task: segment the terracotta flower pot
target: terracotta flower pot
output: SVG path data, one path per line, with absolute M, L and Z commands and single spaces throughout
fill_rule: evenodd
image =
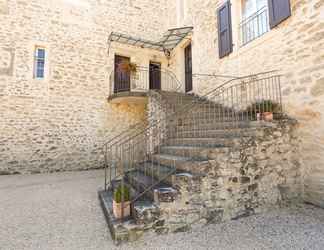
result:
M 265 112 L 264 111 L 263 116 L 264 121 L 269 121 L 267 122 L 273 121 L 273 113 L 271 112 Z
M 123 216 L 124 218 L 130 216 L 130 204 L 132 204 L 128 201 L 129 202 L 119 203 L 115 202 L 115 200 L 113 200 L 113 212 L 116 219 L 122 219 L 122 208 L 123 206 L 124 210 Z

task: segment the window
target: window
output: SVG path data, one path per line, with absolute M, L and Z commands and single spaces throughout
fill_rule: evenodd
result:
M 268 5 L 268 0 L 243 0 L 242 5 L 242 21 L 240 25 L 241 37 L 241 45 L 245 45 L 269 31 Z
M 235 41 L 239 40 L 240 45 L 243 46 L 254 40 L 270 30 L 270 29 L 279 28 L 278 26 L 292 15 L 290 0 L 226 0 L 228 1 L 223 0 L 221 5 L 217 10 L 218 45 L 219 51 L 219 59 L 230 55 L 233 51 L 233 38 Z M 241 18 L 240 21 L 233 17 L 234 27 L 236 26 L 240 28 L 232 30 L 232 3 L 234 8 L 235 17 L 237 12 L 241 12 Z
M 242 13 L 243 19 L 247 19 L 248 18 L 259 11 L 260 10 L 267 7 L 268 4 L 267 3 L 268 0 L 244 0 L 243 3 Z
M 46 51 L 45 53 L 45 48 L 38 47 L 37 46 L 35 50 L 34 67 L 34 78 L 39 79 L 44 79 L 45 77 L 45 57 Z

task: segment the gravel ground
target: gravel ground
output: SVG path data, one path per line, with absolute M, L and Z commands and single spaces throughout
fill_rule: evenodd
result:
M 239 220 L 195 229 L 191 232 L 158 236 L 151 234 L 147 235 L 138 242 L 123 245 L 118 248 L 112 243 L 97 196 L 97 191 L 102 185 L 103 171 L 95 171 L 71 173 L 62 173 L 47 175 L 17 176 L 0 176 L 0 250 L 21 250 L 30 249 L 52 250 L 56 249 L 77 250 L 105 249 L 110 250 L 118 249 L 122 250 L 167 249 L 184 249 L 188 250 L 213 249 L 314 249 L 324 250 L 324 209 L 320 209 L 310 206 L 303 206 L 278 210 L 264 215 L 253 216 Z

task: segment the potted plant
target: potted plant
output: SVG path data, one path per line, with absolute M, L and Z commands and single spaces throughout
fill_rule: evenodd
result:
M 137 72 L 137 65 L 135 63 L 127 62 L 123 62 L 119 64 L 119 69 L 124 72 L 128 72 L 135 73 Z
M 273 121 L 274 117 L 274 114 L 278 113 L 280 111 L 280 107 L 279 104 L 274 102 L 270 100 L 265 100 L 258 102 L 254 103 L 248 107 L 247 107 L 246 111 L 249 115 L 250 116 L 257 120 L 261 120 L 261 119 L 265 121 Z
M 117 187 L 118 188 L 114 191 L 113 204 L 113 212 L 116 219 L 123 219 L 121 218 L 126 217 L 130 216 L 130 191 L 128 187 L 124 185 L 121 185 Z

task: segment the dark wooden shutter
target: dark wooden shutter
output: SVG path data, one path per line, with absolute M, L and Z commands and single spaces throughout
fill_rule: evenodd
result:
M 230 54 L 233 50 L 232 37 L 231 16 L 231 5 L 230 1 L 228 1 L 217 10 L 218 22 L 218 31 L 219 51 L 219 57 L 222 58 Z
M 275 27 L 286 19 L 291 16 L 291 13 L 290 0 L 268 0 L 269 8 L 269 19 L 271 29 Z
M 185 49 L 185 91 L 188 92 L 192 90 L 193 89 L 193 85 L 192 66 L 192 46 L 190 43 Z

